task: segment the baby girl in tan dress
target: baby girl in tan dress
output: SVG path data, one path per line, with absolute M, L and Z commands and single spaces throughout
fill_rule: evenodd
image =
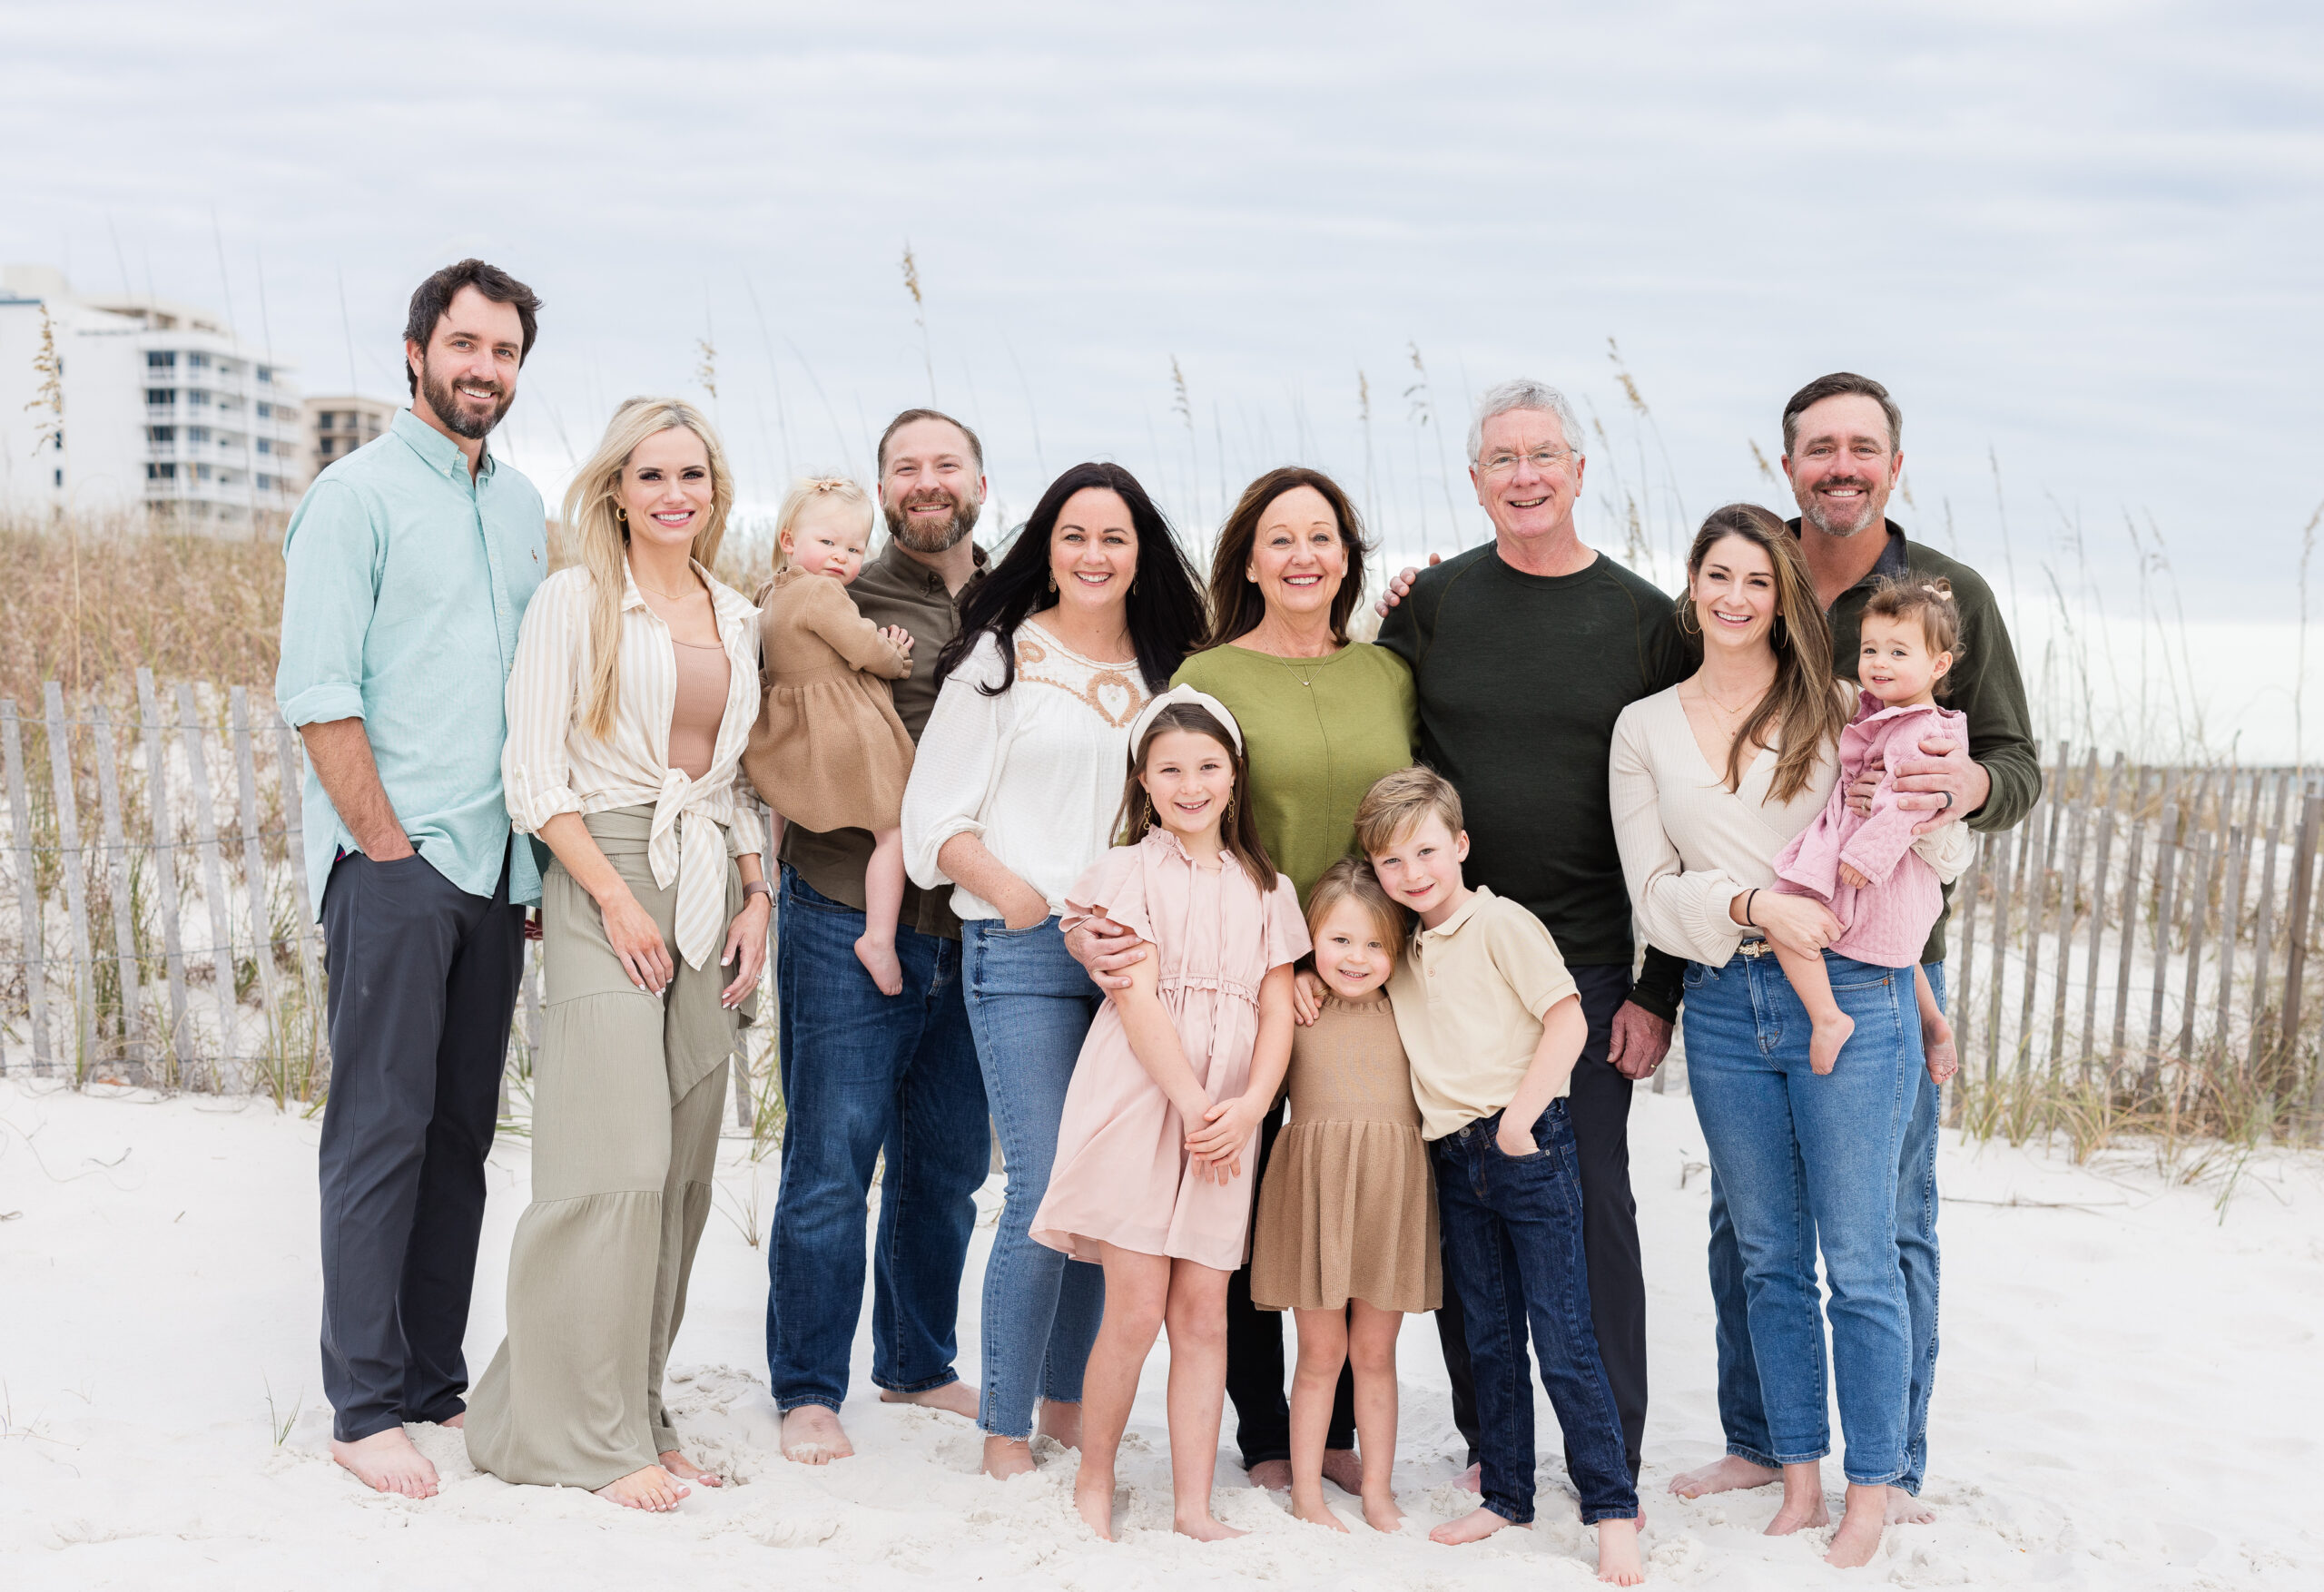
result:
M 901 805 L 914 747 L 895 710 L 890 682 L 910 673 L 912 636 L 900 626 L 876 627 L 860 613 L 845 589 L 862 567 L 874 518 L 869 496 L 851 480 L 818 477 L 793 485 L 777 516 L 781 561 L 772 582 L 759 593 L 763 703 L 742 762 L 751 781 L 775 815 L 771 850 L 787 820 L 818 832 L 854 828 L 872 831 L 875 844 L 865 876 L 866 929 L 853 948 L 883 995 L 899 995 L 902 978 L 894 943 L 905 878 L 900 824 Z
M 1287 1077 L 1291 1113 L 1266 1168 L 1256 1213 L 1249 1293 L 1256 1309 L 1295 1311 L 1299 1336 L 1290 1409 L 1293 1514 L 1303 1520 L 1344 1530 L 1323 1500 L 1322 1461 L 1341 1364 L 1353 1360 L 1355 1414 L 1364 1459 L 1361 1498 L 1364 1518 L 1376 1530 L 1395 1530 L 1403 1518 L 1392 1495 L 1397 1420 L 1396 1341 L 1404 1312 L 1436 1311 L 1443 1300 L 1435 1192 L 1408 1062 L 1385 989 L 1403 938 L 1403 915 L 1361 859 L 1342 859 L 1325 870 L 1310 892 L 1306 918 L 1325 995 L 1313 1026 L 1295 1028 Z

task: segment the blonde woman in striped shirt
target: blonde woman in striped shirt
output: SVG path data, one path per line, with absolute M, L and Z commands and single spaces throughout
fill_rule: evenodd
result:
M 545 580 L 524 619 L 508 689 L 504 780 L 513 827 L 543 840 L 556 858 L 544 881 L 547 1027 L 535 1071 L 533 1197 L 514 1238 L 507 1289 L 507 1336 L 470 1399 L 466 1440 L 475 1464 L 509 1482 L 583 1487 L 627 1508 L 672 1509 L 694 1483 L 721 1483 L 683 1456 L 662 1400 L 661 1381 L 706 1212 L 729 1065 L 764 960 L 771 901 L 761 870 L 762 833 L 738 766 L 758 705 L 756 609 L 710 575 L 734 496 L 720 442 L 699 411 L 680 400 L 632 399 L 567 492 L 564 517 L 577 532 L 583 564 Z

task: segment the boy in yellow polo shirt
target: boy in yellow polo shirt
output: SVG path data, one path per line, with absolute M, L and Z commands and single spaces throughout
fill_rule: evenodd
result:
M 1374 783 L 1356 813 L 1356 839 L 1387 892 L 1419 920 L 1387 986 L 1436 1174 L 1445 1282 L 1462 1307 L 1476 1388 L 1483 1505 L 1432 1532 L 1434 1541 L 1462 1544 L 1533 1518 L 1533 1417 L 1524 1349 L 1529 1329 L 1566 1443 L 1583 1522 L 1598 1527 L 1600 1579 L 1629 1586 L 1643 1580 L 1637 1538 L 1638 1498 L 1627 1470 L 1621 1429 L 1591 1326 L 1576 1154 L 1564 1096 L 1588 1034 L 1577 989 L 1548 930 L 1523 907 L 1462 882 L 1468 844 L 1458 791 L 1434 771 L 1413 766 Z

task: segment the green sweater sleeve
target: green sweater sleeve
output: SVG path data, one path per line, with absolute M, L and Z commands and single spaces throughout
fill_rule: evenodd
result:
M 1971 756 L 1987 771 L 1992 787 L 1986 803 L 1965 820 L 1972 830 L 1990 832 L 2013 829 L 2024 819 L 2042 791 L 2038 746 L 2032 736 L 2030 712 L 2011 637 L 1994 595 L 1980 575 L 1956 564 L 1947 572 L 1963 620 L 1963 651 L 1951 673 L 1952 689 L 1946 704 L 1964 712 L 1968 722 Z

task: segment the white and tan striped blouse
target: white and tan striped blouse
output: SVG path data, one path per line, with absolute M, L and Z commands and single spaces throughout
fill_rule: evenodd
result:
M 724 930 L 726 860 L 762 851 L 764 837 L 739 762 L 758 710 L 757 608 L 695 565 L 712 596 L 716 624 L 729 663 L 727 698 L 710 766 L 700 781 L 668 764 L 668 742 L 678 683 L 672 636 L 625 571 L 616 714 L 610 740 L 599 742 L 582 725 L 590 666 L 589 624 L 593 578 L 583 567 L 562 570 L 543 581 L 527 609 L 507 690 L 507 739 L 502 760 L 506 799 L 514 828 L 533 834 L 561 811 L 586 814 L 645 804 L 655 809 L 647 860 L 657 886 L 678 885 L 675 926 L 679 954 L 696 969 L 719 949 Z

